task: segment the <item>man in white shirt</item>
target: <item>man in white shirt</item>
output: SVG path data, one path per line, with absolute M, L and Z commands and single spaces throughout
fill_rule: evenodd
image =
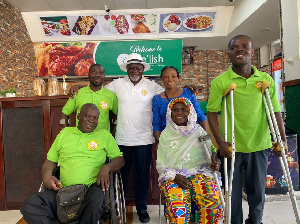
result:
M 143 76 L 143 72 L 150 69 L 150 65 L 144 62 L 140 54 L 134 53 L 133 52 L 128 58 L 127 62 L 120 65 L 120 69 L 127 72 L 128 76 L 114 80 L 104 87 L 116 94 L 118 98 L 118 109 L 116 134 L 115 138 L 125 160 L 125 166 L 122 167 L 121 172 L 122 178 L 124 185 L 124 191 L 126 191 L 131 163 L 133 155 L 134 153 L 136 160 L 137 184 L 135 191 L 135 200 L 137 212 L 141 223 L 146 223 L 150 221 L 150 218 L 147 212 L 147 200 L 149 189 L 149 181 L 150 167 L 152 152 L 152 145 L 154 141 L 152 125 L 152 98 L 156 95 L 164 91 L 162 87 L 154 82 L 147 79 Z

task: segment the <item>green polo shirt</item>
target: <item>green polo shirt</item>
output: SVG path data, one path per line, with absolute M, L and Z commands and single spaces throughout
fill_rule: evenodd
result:
M 95 92 L 91 90 L 89 86 L 85 86 L 87 87 L 81 88 L 78 92 L 78 94 L 68 100 L 65 106 L 63 107 L 62 112 L 63 113 L 68 116 L 76 110 L 77 115 L 80 111 L 82 106 L 87 103 L 91 103 L 95 104 L 98 108 L 100 112 L 100 114 L 98 122 L 97 130 L 102 129 L 104 129 L 110 131 L 109 113 L 110 109 L 114 114 L 117 114 L 118 108 L 118 102 L 117 97 L 114 93 L 109 90 L 108 90 L 103 87 L 99 90 Z M 78 120 L 76 115 L 76 127 L 78 124 Z
M 55 163 L 59 163 L 60 167 L 60 180 L 63 186 L 63 187 L 78 184 L 84 184 L 89 185 L 96 182 L 98 172 L 105 163 L 107 157 L 113 159 L 122 155 L 113 137 L 107 130 L 101 129 L 97 131 L 96 130 L 90 133 L 84 133 L 77 129 L 77 127 L 66 127 L 58 134 L 47 155 L 47 159 Z
M 249 153 L 266 149 L 271 147 L 271 142 L 270 133 L 267 121 L 263 99 L 261 92 L 255 85 L 258 81 L 267 81 L 270 83 L 270 87 L 269 91 L 274 110 L 274 112 L 280 112 L 280 105 L 276 93 L 275 84 L 271 76 L 266 73 L 258 71 L 256 67 L 252 66 L 254 73 L 252 76 L 247 79 L 236 74 L 231 67 L 226 71 L 212 81 L 210 89 L 210 93 L 207 108 L 208 112 L 217 112 L 221 111 L 220 131 L 222 136 L 224 137 L 224 107 L 223 94 L 231 83 L 236 83 L 236 89 L 234 92 L 234 106 L 235 138 L 235 145 L 237 152 Z M 228 125 L 228 136 L 227 141 L 231 143 L 231 136 L 230 97 L 227 97 Z

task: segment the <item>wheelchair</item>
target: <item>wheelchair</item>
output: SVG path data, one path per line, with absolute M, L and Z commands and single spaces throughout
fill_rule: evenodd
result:
M 107 208 L 98 223 L 99 224 L 109 223 L 110 224 L 125 224 L 127 223 L 126 214 L 125 199 L 123 191 L 123 186 L 120 171 L 118 170 L 116 171 L 110 172 L 109 176 L 110 180 L 110 186 L 108 191 L 106 191 L 106 204 Z M 59 179 L 59 173 L 60 171 L 59 166 L 53 171 L 52 175 Z M 42 183 L 40 187 L 39 192 L 43 192 L 47 189 L 45 185 Z M 27 224 L 23 218 L 17 223 L 20 224 Z M 78 222 L 73 222 L 69 224 L 75 224 Z

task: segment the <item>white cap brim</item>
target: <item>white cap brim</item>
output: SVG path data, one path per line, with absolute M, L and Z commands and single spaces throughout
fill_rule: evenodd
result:
M 138 64 L 142 64 L 144 67 L 144 72 L 149 70 L 150 69 L 150 65 L 144 62 L 136 61 L 132 61 L 134 60 L 130 61 L 129 61 L 120 65 L 120 69 L 125 72 L 127 72 L 127 65 L 130 64 L 134 64 L 132 63 Z

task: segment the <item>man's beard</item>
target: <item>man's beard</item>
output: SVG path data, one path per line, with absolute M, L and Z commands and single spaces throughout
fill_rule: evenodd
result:
M 134 82 L 136 82 L 140 80 L 142 78 L 139 76 L 134 76 L 136 77 L 129 76 L 129 79 Z

